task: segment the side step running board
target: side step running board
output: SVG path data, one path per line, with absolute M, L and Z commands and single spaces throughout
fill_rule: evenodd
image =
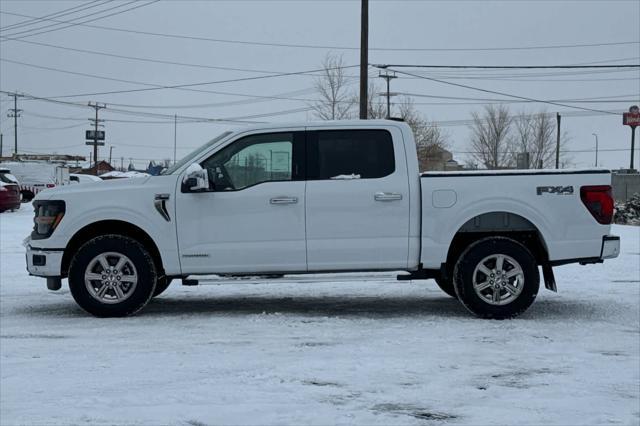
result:
M 425 269 L 420 269 L 407 274 L 397 275 L 397 280 L 400 281 L 418 280 L 433 279 L 440 276 L 441 272 L 439 270 Z

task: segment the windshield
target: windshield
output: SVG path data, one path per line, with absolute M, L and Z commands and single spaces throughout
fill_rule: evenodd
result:
M 226 131 L 210 141 L 204 145 L 196 149 L 187 155 L 177 162 L 172 166 L 162 171 L 161 175 L 168 175 L 172 174 L 179 169 L 184 165 L 189 163 L 201 153 L 208 148 L 213 145 L 225 138 L 233 132 L 229 131 Z

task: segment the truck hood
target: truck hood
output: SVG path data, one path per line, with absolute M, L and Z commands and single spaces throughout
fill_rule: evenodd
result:
M 117 197 L 124 193 L 138 189 L 146 185 L 150 180 L 155 178 L 148 175 L 144 177 L 114 179 L 78 184 L 70 184 L 49 189 L 44 190 L 38 193 L 34 200 L 40 200 L 59 199 L 63 200 L 70 195 L 89 193 L 93 194 L 97 193 L 108 192 L 109 195 L 104 194 L 104 196 Z

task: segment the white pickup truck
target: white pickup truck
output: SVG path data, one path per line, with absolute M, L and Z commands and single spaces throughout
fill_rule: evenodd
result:
M 407 271 L 399 279 L 434 279 L 447 294 L 460 300 L 471 313 L 484 318 L 510 318 L 524 312 L 533 302 L 539 289 L 539 266 L 547 289 L 556 290 L 552 267 L 569 263 L 598 263 L 619 254 L 619 237 L 609 235 L 613 212 L 609 170 L 480 171 L 419 174 L 414 138 L 408 125 L 397 121 L 371 120 L 271 125 L 223 133 L 158 176 L 63 187 L 42 192 L 34 199 L 35 223 L 31 236 L 25 241 L 28 272 L 46 278 L 49 290 L 61 289 L 61 279 L 67 277 L 73 298 L 86 311 L 99 317 L 133 315 L 166 289 L 172 279 L 181 278 L 186 285 L 198 283 L 192 276 L 210 274 L 290 274 L 353 271 Z

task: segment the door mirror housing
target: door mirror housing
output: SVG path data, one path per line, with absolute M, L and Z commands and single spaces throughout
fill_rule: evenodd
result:
M 186 193 L 195 192 L 205 192 L 210 190 L 208 175 L 207 171 L 198 164 L 195 163 L 190 165 L 187 169 L 182 181 L 182 192 Z

